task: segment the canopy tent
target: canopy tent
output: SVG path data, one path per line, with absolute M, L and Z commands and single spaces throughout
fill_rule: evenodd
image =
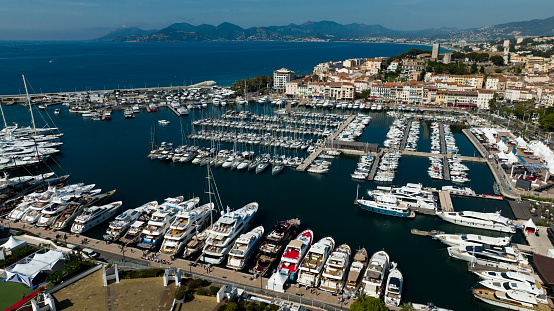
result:
M 536 140 L 529 143 L 529 149 L 533 151 L 533 154 L 540 157 L 546 162 L 546 166 L 548 169 L 550 173 L 554 173 L 554 152 L 547 146 L 543 143 L 539 141 Z
M 517 144 L 518 147 L 524 149 L 528 147 L 528 146 L 524 139 L 523 138 L 518 136 L 515 140 Z
M 536 233 L 535 232 L 537 229 L 536 225 L 534 223 L 531 218 L 529 220 L 523 223 L 524 231 L 532 233 Z
M 501 159 L 503 163 L 504 162 L 508 164 L 511 164 L 519 162 L 519 159 L 513 153 L 509 153 L 499 152 L 497 155 L 500 161 Z
M 286 282 L 288 278 L 288 276 L 277 271 L 272 275 L 268 281 L 266 288 L 270 290 L 281 292 L 285 292 L 284 288 Z
M 3 243 L 5 244 L 0 245 L 0 248 L 4 248 L 7 250 L 13 250 L 17 248 L 26 246 L 27 244 L 26 242 L 15 238 L 14 236 L 10 236 L 10 237 L 7 242 Z
M 41 272 L 48 273 L 54 272 L 63 266 L 64 254 L 58 251 L 50 250 L 46 253 L 42 254 L 35 253 L 30 261 L 28 260 L 30 256 L 17 263 L 13 266 L 5 270 L 7 275 L 6 280 L 8 281 L 19 282 L 25 284 L 30 287 L 32 286 L 34 280 Z

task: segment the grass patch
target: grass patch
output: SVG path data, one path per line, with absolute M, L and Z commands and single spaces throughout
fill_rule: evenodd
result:
M 133 270 L 124 271 L 120 271 L 120 278 L 123 279 L 130 279 L 143 278 L 160 277 L 164 275 L 164 269 L 162 268 L 155 268 L 151 269 Z
M 0 282 L 0 310 L 4 310 L 8 308 L 17 302 L 22 299 L 23 294 L 27 295 L 33 292 L 27 286 L 21 283 L 11 282 Z

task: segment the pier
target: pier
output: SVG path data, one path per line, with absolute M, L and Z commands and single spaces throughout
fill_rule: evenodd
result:
M 428 152 L 412 151 L 403 150 L 405 151 L 402 151 L 403 155 L 408 156 L 420 157 L 424 157 L 428 158 L 434 156 L 439 156 L 436 154 Z M 486 159 L 479 157 L 474 157 L 464 156 L 458 155 L 457 157 L 463 161 L 468 162 L 483 163 L 487 163 Z M 447 154 L 443 156 L 445 156 L 448 158 L 452 158 L 452 154 Z
M 400 149 L 400 150 L 404 150 L 406 146 L 406 144 L 409 134 L 411 127 L 412 122 L 407 122 L 407 125 L 405 129 L 403 138 L 401 142 Z
M 448 161 L 448 157 L 445 153 L 445 155 L 443 155 L 443 171 L 444 177 L 443 177 L 445 181 L 449 181 L 451 180 L 450 173 L 450 166 Z
M 454 212 L 453 204 L 452 203 L 450 194 L 448 191 L 444 191 L 440 190 L 439 192 L 438 190 L 439 195 L 440 207 L 442 211 L 447 212 Z
M 298 171 L 306 171 L 311 164 L 323 151 L 327 143 L 332 143 L 339 134 L 357 117 L 354 115 L 350 115 L 331 135 L 326 138 L 325 143 L 321 145 L 302 162 L 296 169 Z
M 367 179 L 371 181 L 374 179 L 375 175 L 376 175 L 380 160 L 383 154 L 383 150 L 381 150 L 378 154 L 374 156 L 374 160 L 372 164 L 372 167 Z
M 439 127 L 439 132 L 441 144 L 441 153 L 443 154 L 447 154 L 446 147 L 445 136 L 444 132 L 444 128 L 443 124 L 440 124 Z
M 168 108 L 178 116 L 181 117 L 181 116 L 185 116 L 185 114 L 183 114 L 179 113 L 179 112 L 176 108 L 171 105 L 167 105 Z

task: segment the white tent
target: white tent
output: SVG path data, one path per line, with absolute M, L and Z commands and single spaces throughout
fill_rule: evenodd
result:
M 7 242 L 3 243 L 5 244 L 0 245 L 0 248 L 4 248 L 7 250 L 13 250 L 17 248 L 26 246 L 27 244 L 26 242 L 15 238 L 12 236 L 11 235 Z
M 270 290 L 281 292 L 285 292 L 284 287 L 286 282 L 288 278 L 288 276 L 280 273 L 279 270 L 272 275 L 268 281 L 266 288 Z
M 64 259 L 63 253 L 57 251 L 51 250 L 43 254 L 35 254 L 32 260 L 26 263 L 17 264 L 11 268 L 6 269 L 7 281 L 10 281 L 23 283 L 30 287 L 32 286 L 33 280 L 39 273 L 44 272 L 48 273 L 53 272 L 58 268 L 62 268 L 57 264 Z
M 525 231 L 534 233 L 537 229 L 536 225 L 534 223 L 531 218 L 529 220 L 523 223 L 523 226 Z

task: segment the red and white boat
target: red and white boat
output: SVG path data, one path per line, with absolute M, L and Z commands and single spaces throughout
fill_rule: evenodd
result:
M 288 276 L 289 280 L 294 281 L 297 277 L 300 264 L 306 253 L 313 241 L 313 232 L 308 229 L 299 234 L 296 238 L 289 243 L 286 247 L 278 267 L 278 270 L 280 273 Z

